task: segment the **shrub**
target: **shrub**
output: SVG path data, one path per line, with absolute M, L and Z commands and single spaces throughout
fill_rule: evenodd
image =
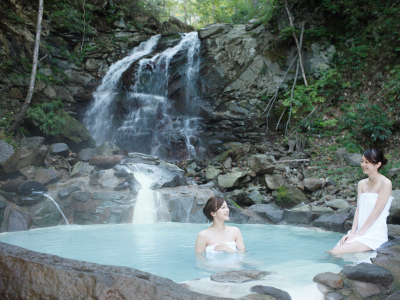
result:
M 62 110 L 64 106 L 63 106 L 62 102 L 58 101 L 54 101 L 49 103 L 38 104 L 28 109 L 27 118 L 31 120 L 35 126 L 39 127 L 40 130 L 46 135 L 55 135 L 59 134 L 62 128 L 66 123 L 64 118 L 60 117 Z

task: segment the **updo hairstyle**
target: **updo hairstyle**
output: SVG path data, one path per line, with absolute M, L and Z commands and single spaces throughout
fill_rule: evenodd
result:
M 366 150 L 363 155 L 369 162 L 374 164 L 375 165 L 381 162 L 381 166 L 378 169 L 378 170 L 382 168 L 381 167 L 387 164 L 387 159 L 381 151 L 376 149 L 368 149 L 370 150 Z
M 212 196 L 214 197 L 209 198 L 206 204 L 203 209 L 203 212 L 209 221 L 213 221 L 213 217 L 211 214 L 211 212 L 216 212 L 222 206 L 225 201 L 225 199 L 221 197 L 217 196 Z

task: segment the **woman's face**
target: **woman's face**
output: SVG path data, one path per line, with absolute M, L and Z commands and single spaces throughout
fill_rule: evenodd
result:
M 215 212 L 212 213 L 213 217 L 225 221 L 229 220 L 229 209 L 227 204 L 224 200 L 224 202 L 220 208 Z
M 361 167 L 363 171 L 364 174 L 371 174 L 377 171 L 378 171 L 379 168 L 381 164 L 382 163 L 374 164 L 370 162 L 363 156 L 361 160 Z

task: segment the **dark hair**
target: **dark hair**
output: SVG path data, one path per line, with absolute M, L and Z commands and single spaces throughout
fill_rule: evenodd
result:
M 381 167 L 387 164 L 387 160 L 383 153 L 379 150 L 375 149 L 368 149 L 370 150 L 366 150 L 363 155 L 370 163 L 377 164 L 381 161 L 381 165 L 378 169 L 378 170 L 382 168 Z
M 206 204 L 203 209 L 203 212 L 209 221 L 213 221 L 213 217 L 211 214 L 211 212 L 216 212 L 222 206 L 225 201 L 225 199 L 221 197 L 217 196 L 212 196 L 214 197 L 209 198 Z

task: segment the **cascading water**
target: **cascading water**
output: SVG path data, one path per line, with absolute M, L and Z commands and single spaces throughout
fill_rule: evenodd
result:
M 105 141 L 110 141 L 125 149 L 159 156 L 165 159 L 177 159 L 197 156 L 196 149 L 199 145 L 198 128 L 201 124 L 197 109 L 199 98 L 197 94 L 197 86 L 199 70 L 199 60 L 200 42 L 196 31 L 182 36 L 176 45 L 156 54 L 150 54 L 163 46 L 156 46 L 160 40 L 160 36 L 153 37 L 133 50 L 129 56 L 111 66 L 94 95 L 94 101 L 86 114 L 84 122 L 97 143 Z M 134 76 L 130 76 L 129 72 L 133 72 Z

